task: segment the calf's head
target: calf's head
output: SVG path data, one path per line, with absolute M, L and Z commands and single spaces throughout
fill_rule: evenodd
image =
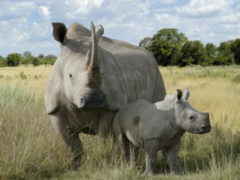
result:
M 104 31 L 101 25 L 97 26 L 96 31 L 92 22 L 91 25 L 91 31 L 80 25 L 75 23 L 68 30 L 63 23 L 53 23 L 53 35 L 56 41 L 60 42 L 60 54 L 57 60 L 60 64 L 62 85 L 64 94 L 68 101 L 75 105 L 78 108 L 83 108 L 92 109 L 105 107 L 107 104 L 105 95 L 101 89 L 101 80 L 102 82 L 101 72 L 98 59 L 98 42 Z
M 196 110 L 188 103 L 188 99 L 190 95 L 190 93 L 188 89 L 185 89 L 183 97 L 182 98 L 182 94 L 183 94 L 181 90 L 177 90 L 177 98 L 175 104 L 175 115 L 177 123 L 179 126 L 180 127 L 184 130 L 192 133 L 201 134 L 210 132 L 211 128 L 210 120 L 209 117 L 209 113 L 206 113 L 200 112 Z

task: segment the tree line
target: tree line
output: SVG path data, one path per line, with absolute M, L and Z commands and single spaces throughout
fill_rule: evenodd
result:
M 179 33 L 178 30 L 179 29 L 172 28 L 168 29 L 162 29 L 152 36 L 154 37 L 146 37 L 140 41 L 139 46 L 144 48 L 151 52 L 154 56 L 158 64 L 164 66 L 175 65 L 179 66 L 198 65 L 208 66 L 213 65 L 223 65 L 240 64 L 240 38 L 233 40 L 222 42 L 217 46 L 212 43 L 207 43 L 205 46 L 201 41 L 197 40 L 192 41 L 187 38 L 184 33 Z M 16 53 L 12 53 L 8 54 L 6 58 L 0 57 L 0 67 L 7 66 L 17 66 L 21 64 L 32 64 L 35 66 L 43 64 L 54 64 L 56 57 L 55 55 L 50 55 L 44 56 L 43 54 L 39 54 L 37 57 L 32 55 L 30 51 L 26 51 L 22 54 Z
M 183 33 L 179 33 L 178 29 L 172 28 L 170 29 L 161 29 L 155 34 L 151 37 L 146 37 L 140 41 L 139 46 L 145 48 L 153 54 L 156 59 L 158 64 L 164 66 L 175 65 L 179 66 L 198 65 L 208 66 L 213 65 L 223 65 L 240 64 L 240 39 L 230 40 L 225 42 L 221 42 L 218 47 L 212 43 L 208 43 L 205 45 L 200 41 L 196 40 L 191 42 Z
M 8 54 L 6 58 L 0 56 L 0 67 L 9 66 L 17 66 L 21 64 L 25 65 L 30 64 L 34 65 L 35 66 L 45 64 L 49 64 L 53 65 L 56 60 L 57 57 L 54 55 L 49 54 L 49 55 L 44 56 L 44 54 L 40 54 L 37 56 L 33 56 L 31 52 L 27 51 L 26 51 L 22 54 L 16 53 L 12 53 Z

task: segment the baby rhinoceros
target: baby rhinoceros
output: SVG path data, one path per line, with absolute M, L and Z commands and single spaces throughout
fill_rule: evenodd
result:
M 209 113 L 200 112 L 191 107 L 188 100 L 190 94 L 188 89 L 185 89 L 184 94 L 182 99 L 182 91 L 177 89 L 177 96 L 173 95 L 167 95 L 163 101 L 157 102 L 154 104 L 144 100 L 138 100 L 122 108 L 117 114 L 114 120 L 114 126 L 117 137 L 123 144 L 123 148 L 127 161 L 132 152 L 136 159 L 138 147 L 143 147 L 146 155 L 146 167 L 145 174 L 151 175 L 154 174 L 155 167 L 157 160 L 157 153 L 160 149 L 167 160 L 167 163 L 171 173 L 179 173 L 176 163 L 177 157 L 177 153 L 179 150 L 181 142 L 181 138 L 185 131 L 198 134 L 201 134 L 210 132 L 211 128 L 209 117 Z

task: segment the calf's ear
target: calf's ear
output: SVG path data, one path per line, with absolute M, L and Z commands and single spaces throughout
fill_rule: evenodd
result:
M 182 91 L 179 89 L 177 89 L 177 99 L 180 101 L 182 97 Z
M 54 23 L 56 22 L 52 23 L 53 29 L 53 35 L 54 39 L 62 44 L 64 41 L 64 40 L 67 30 L 66 26 L 62 23 Z
M 184 91 L 184 99 L 187 100 L 188 100 L 188 99 L 190 95 L 190 93 L 187 87 Z

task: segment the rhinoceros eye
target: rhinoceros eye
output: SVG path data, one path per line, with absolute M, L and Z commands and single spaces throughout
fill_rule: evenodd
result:
M 194 116 L 190 116 L 190 118 L 189 116 L 190 122 L 194 122 L 195 121 L 195 117 Z
M 72 78 L 72 74 L 70 72 L 69 77 Z

